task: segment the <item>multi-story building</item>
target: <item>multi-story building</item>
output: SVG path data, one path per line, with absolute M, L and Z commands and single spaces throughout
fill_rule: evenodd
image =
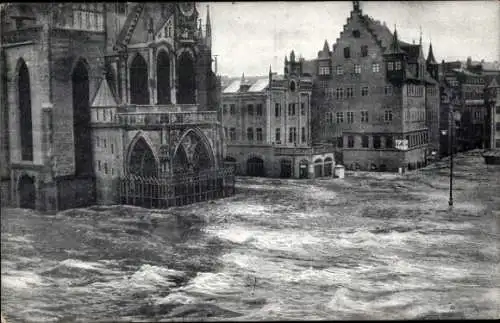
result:
M 318 135 L 323 141 L 336 143 L 338 149 L 342 151 L 343 163 L 347 168 L 369 170 L 387 170 L 394 171 L 400 168 L 414 169 L 425 165 L 430 154 L 429 144 L 432 140 L 431 150 L 439 149 L 439 141 L 437 137 L 439 121 L 439 90 L 436 78 L 438 73 L 431 49 L 426 63 L 421 44 L 410 44 L 399 40 L 396 30 L 392 33 L 385 25 L 362 13 L 358 2 L 354 0 L 354 8 L 331 52 L 326 41 L 322 51 L 318 53 L 314 75 L 313 110 L 316 114 L 313 118 Z M 428 121 L 426 117 L 430 115 L 433 119 Z M 429 126 L 433 128 L 429 133 Z
M 461 151 L 479 148 L 484 148 L 487 135 L 487 118 L 487 111 L 484 98 L 485 82 L 485 78 L 491 71 L 484 71 L 482 63 L 473 63 L 469 57 L 466 63 L 460 62 L 442 62 L 441 66 L 443 77 L 446 82 L 446 86 L 450 88 L 455 94 L 456 99 L 454 104 L 455 114 L 457 124 L 456 135 L 457 137 L 455 142 L 457 149 Z
M 217 171 L 222 164 L 222 131 L 217 117 L 218 101 L 218 79 L 212 71 L 211 40 L 211 26 L 208 14 L 204 29 L 194 3 L 143 3 L 125 2 L 116 4 L 92 3 L 11 3 L 1 8 L 1 59 L 2 77 L 1 92 L 1 149 L 2 201 L 9 199 L 12 205 L 47 210 L 62 209 L 98 203 L 113 203 L 120 202 L 158 206 L 161 199 L 172 193 L 154 191 L 166 187 L 146 185 L 142 179 L 177 178 L 210 170 Z
M 284 75 L 278 75 L 270 71 L 267 77 L 244 78 L 229 80 L 229 84 L 222 90 L 223 124 L 227 146 L 225 162 L 236 167 L 238 173 L 247 175 L 256 176 L 310 178 L 333 175 L 334 155 L 332 146 L 315 144 L 311 131 L 311 104 L 312 80 L 311 75 L 304 71 L 305 59 L 296 59 L 293 50 L 289 58 L 285 58 Z
M 500 74 L 488 79 L 488 84 L 485 90 L 485 96 L 487 112 L 487 118 L 488 122 L 486 131 L 487 133 L 486 150 L 492 150 L 485 155 L 494 157 L 496 163 L 500 163 Z

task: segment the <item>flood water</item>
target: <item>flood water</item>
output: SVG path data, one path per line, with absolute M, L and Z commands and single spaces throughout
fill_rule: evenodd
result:
M 499 230 L 500 226 L 500 166 L 486 166 L 480 156 L 470 153 L 455 159 L 455 207 L 448 209 L 448 169 L 445 160 L 402 177 L 396 174 L 349 173 L 345 179 L 295 180 L 240 178 L 237 182 L 238 194 L 230 198 L 165 210 L 149 210 L 125 206 L 95 207 L 61 212 L 55 215 L 41 215 L 29 210 L 3 209 L 1 221 L 1 310 L 10 322 L 200 320 L 255 320 L 489 318 L 500 318 Z

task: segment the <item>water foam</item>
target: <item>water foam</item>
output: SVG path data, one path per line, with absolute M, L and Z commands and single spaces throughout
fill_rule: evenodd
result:
M 152 265 L 144 264 L 128 279 L 128 284 L 132 287 L 144 289 L 155 289 L 159 286 L 166 287 L 170 287 L 175 286 L 174 278 L 178 277 L 182 277 L 184 273 L 180 271 Z

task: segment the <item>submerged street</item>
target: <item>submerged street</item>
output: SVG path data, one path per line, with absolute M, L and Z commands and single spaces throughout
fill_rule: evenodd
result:
M 262 178 L 238 178 L 237 194 L 230 198 L 163 210 L 149 210 L 126 206 L 94 207 L 61 212 L 55 215 L 42 215 L 30 210 L 2 209 L 1 234 L 2 269 L 1 310 L 9 322 L 39 322 L 111 320 L 116 321 L 189 320 L 258 320 L 480 318 L 498 318 L 500 314 L 499 232 L 500 226 L 500 167 L 486 164 L 476 151 L 455 157 L 454 208 L 448 209 L 449 168 L 446 159 L 403 176 L 386 173 L 348 173 L 345 179 L 289 180 Z

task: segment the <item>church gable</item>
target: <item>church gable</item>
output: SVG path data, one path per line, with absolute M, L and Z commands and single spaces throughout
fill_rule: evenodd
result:
M 173 45 L 174 41 L 174 16 L 173 14 L 161 25 L 160 25 L 156 32 L 155 37 L 155 41 L 158 41 L 165 40 L 169 43 Z

